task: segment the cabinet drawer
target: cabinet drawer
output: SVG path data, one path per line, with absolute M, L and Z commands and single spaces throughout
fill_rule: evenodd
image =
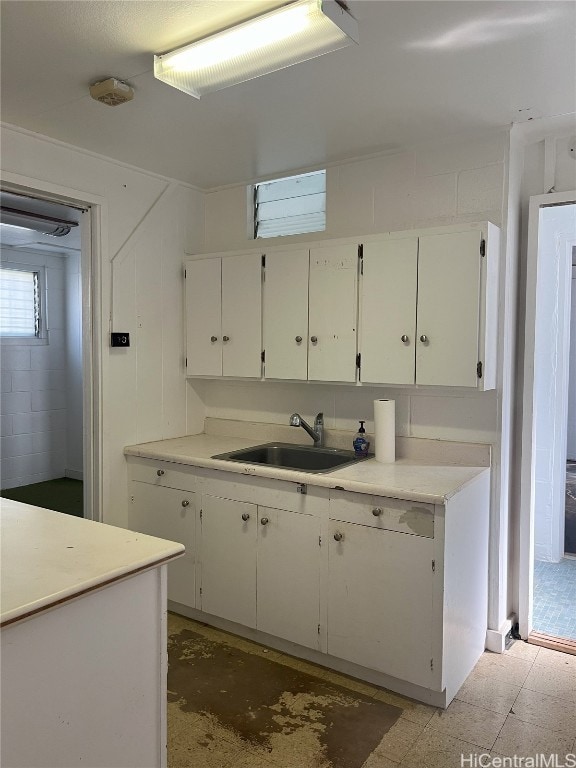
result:
M 338 491 L 330 491 L 329 517 L 333 520 L 353 523 L 371 527 L 416 535 L 430 538 L 434 538 L 434 505 L 391 498 L 375 496 Z
M 131 480 L 141 482 L 148 483 L 153 485 L 190 491 L 196 491 L 198 483 L 197 478 L 194 474 L 174 468 L 175 466 L 173 463 L 147 459 L 139 459 L 136 461 L 129 461 L 129 472 Z

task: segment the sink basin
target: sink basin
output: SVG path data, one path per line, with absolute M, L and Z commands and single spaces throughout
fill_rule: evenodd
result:
M 266 444 L 212 456 L 212 458 L 260 465 L 264 465 L 317 473 L 328 472 L 364 460 L 364 457 L 358 458 L 353 451 L 342 450 L 329 448 L 319 448 L 280 443 L 268 443 Z

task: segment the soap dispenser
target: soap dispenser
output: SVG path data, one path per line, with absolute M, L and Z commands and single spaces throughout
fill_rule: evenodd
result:
M 366 438 L 364 425 L 365 421 L 359 420 L 360 427 L 353 441 L 353 445 L 354 451 L 357 457 L 367 457 L 370 444 Z

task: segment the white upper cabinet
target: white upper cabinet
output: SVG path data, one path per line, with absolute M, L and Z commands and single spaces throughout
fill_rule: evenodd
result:
M 485 362 L 480 344 L 481 322 L 485 307 L 485 277 L 483 273 L 486 256 L 482 256 L 484 236 L 480 230 L 433 235 L 422 235 L 419 240 L 418 297 L 416 357 L 416 383 L 423 385 L 439 385 L 488 388 L 483 385 Z
M 415 384 L 416 301 L 418 262 L 418 237 L 397 240 L 385 240 L 366 243 L 363 247 L 363 273 L 360 296 L 361 317 L 360 328 L 361 381 L 368 383 Z
M 264 295 L 264 313 L 263 322 L 265 358 L 265 378 L 281 379 L 306 380 L 308 372 L 308 291 L 309 249 L 273 253 L 266 256 Z
M 198 376 L 261 377 L 262 331 L 262 269 L 261 254 L 250 254 L 192 261 L 186 263 L 187 375 Z
M 245 254 L 238 256 L 231 256 L 222 259 L 222 305 L 223 375 L 234 377 L 261 377 L 262 329 L 262 258 L 260 254 Z
M 358 245 L 354 244 L 339 245 L 330 244 L 320 247 L 310 249 L 308 379 L 320 381 L 355 382 L 356 378 Z
M 221 307 L 221 259 L 205 259 L 186 263 L 186 303 L 187 375 L 222 376 Z

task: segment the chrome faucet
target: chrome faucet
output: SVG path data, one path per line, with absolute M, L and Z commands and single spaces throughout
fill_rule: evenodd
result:
M 295 413 L 290 416 L 289 422 L 291 426 L 299 427 L 300 426 L 311 436 L 314 441 L 314 447 L 321 448 L 324 444 L 324 428 L 323 413 L 318 413 L 314 421 L 314 429 L 297 413 Z

